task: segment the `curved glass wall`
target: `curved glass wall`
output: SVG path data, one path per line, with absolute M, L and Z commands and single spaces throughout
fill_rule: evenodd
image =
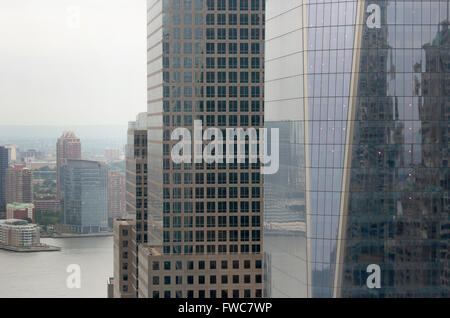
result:
M 305 288 L 309 297 L 449 297 L 449 191 L 450 176 L 449 169 L 450 59 L 449 0 L 415 1 L 368 0 L 364 1 L 288 0 L 277 14 L 267 16 L 266 70 L 266 123 L 280 128 L 280 157 L 282 161 L 278 175 L 265 177 L 265 219 L 290 222 L 287 202 L 293 202 L 282 186 L 289 186 L 300 172 L 304 170 L 303 192 L 306 224 L 306 250 L 301 255 L 306 264 L 295 263 L 296 271 L 283 264 L 276 268 L 272 257 L 272 295 L 288 275 L 294 275 L 297 280 L 306 279 Z M 296 142 L 286 136 L 293 136 L 297 126 L 305 128 L 298 144 L 303 144 L 304 156 L 296 156 L 301 162 L 292 161 L 286 149 L 295 149 Z M 380 286 L 371 289 L 369 268 L 372 264 L 380 267 Z M 305 244 L 300 236 L 291 243 L 298 248 Z M 271 236 L 265 236 L 265 247 L 270 247 Z M 285 251 L 288 257 L 298 257 L 294 251 Z M 268 10 L 278 1 L 268 0 Z M 299 169 L 288 169 L 290 163 Z

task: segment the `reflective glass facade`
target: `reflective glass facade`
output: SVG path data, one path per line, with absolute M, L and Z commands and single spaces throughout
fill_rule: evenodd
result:
M 105 165 L 95 161 L 77 160 L 67 159 L 65 163 L 62 167 L 62 178 L 64 194 L 64 224 L 77 233 L 93 233 L 102 231 L 107 229 L 107 182 L 108 172 Z
M 282 173 L 287 173 L 287 181 L 296 180 L 300 171 L 306 170 L 303 185 L 305 196 L 306 241 L 300 234 L 291 245 L 307 247 L 300 256 L 287 250 L 285 255 L 299 260 L 294 276 L 300 280 L 307 276 L 302 292 L 311 297 L 448 297 L 449 193 L 449 166 L 450 62 L 449 1 L 374 1 L 300 1 L 288 0 L 277 14 L 267 14 L 266 75 L 266 123 L 280 128 L 281 136 L 292 136 L 281 142 L 281 151 L 299 149 L 303 150 L 304 161 L 301 165 L 287 155 L 278 175 L 266 178 L 266 192 L 277 183 Z M 268 201 L 265 205 L 265 213 L 283 215 L 293 200 L 284 193 L 278 197 L 282 200 L 276 208 Z M 380 266 L 381 288 L 369 288 L 367 268 L 372 264 Z M 293 274 L 291 268 L 282 266 L 276 269 L 281 275 L 275 276 L 272 268 L 272 292 L 282 278 Z M 278 1 L 270 0 L 267 5 L 267 12 Z M 270 236 L 265 237 L 265 247 L 270 246 Z M 279 236 L 290 237 L 288 229 Z M 293 136 L 304 136 L 298 143 Z M 289 165 L 298 166 L 299 170 L 289 169 Z M 272 201 L 277 202 L 277 195 L 274 191 Z M 302 210 L 299 205 L 296 210 L 301 216 Z M 297 17 L 295 24 L 288 16 Z M 278 43 L 291 43 L 282 47 Z

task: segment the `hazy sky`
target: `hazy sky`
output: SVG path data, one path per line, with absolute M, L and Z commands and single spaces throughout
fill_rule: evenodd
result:
M 146 0 L 0 0 L 0 125 L 37 125 L 124 124 L 134 119 L 136 114 L 146 110 Z

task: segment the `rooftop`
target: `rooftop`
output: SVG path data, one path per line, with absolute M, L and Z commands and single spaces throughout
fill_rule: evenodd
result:
M 19 209 L 23 209 L 34 208 L 34 204 L 32 203 L 9 203 L 8 205 L 7 203 L 7 208 Z

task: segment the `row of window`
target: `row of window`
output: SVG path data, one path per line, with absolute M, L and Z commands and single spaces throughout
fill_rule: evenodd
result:
M 200 185 L 205 184 L 250 184 L 250 173 L 246 172 L 241 172 L 240 174 L 231 172 L 231 173 L 220 172 L 218 173 L 206 173 L 206 175 L 203 173 L 195 173 L 195 184 Z M 177 173 L 169 174 L 168 173 L 163 176 L 165 185 L 170 183 L 170 176 L 172 176 L 172 184 L 182 184 L 182 176 L 184 176 L 184 184 L 193 184 L 194 180 L 193 178 L 194 174 L 190 173 L 183 173 L 185 174 Z M 261 176 L 260 172 L 252 172 L 251 175 L 251 184 L 259 184 L 261 181 Z M 202 189 L 197 191 L 203 191 Z
M 238 25 L 238 21 L 239 19 L 239 25 L 249 25 L 250 22 L 252 26 L 260 26 L 262 18 L 260 14 L 240 14 L 238 20 L 238 14 L 228 14 L 228 19 L 226 14 L 218 13 L 220 14 L 206 14 L 206 25 Z M 250 15 L 250 20 L 249 18 Z
M 246 254 L 261 254 L 261 244 L 252 244 L 251 246 L 249 244 L 240 244 L 242 245 L 233 244 L 229 245 L 221 244 L 220 245 L 206 245 L 206 253 L 209 255 L 222 254 L 220 255 L 231 254 L 239 254 L 237 253 Z M 195 245 L 195 254 L 194 251 L 194 245 L 183 245 L 185 246 L 177 245 L 173 245 L 173 243 L 169 243 L 171 244 L 163 246 L 163 253 L 166 255 L 172 254 L 177 255 L 182 255 L 182 249 L 184 246 L 184 255 L 192 255 L 194 254 L 199 255 L 205 255 L 205 245 Z M 216 251 L 216 246 L 218 247 Z M 251 248 L 251 253 L 250 250 L 250 246 Z
M 250 83 L 258 84 L 264 81 L 262 72 L 239 72 L 239 81 L 238 78 L 238 72 L 209 72 L 205 73 L 201 72 L 193 72 L 189 71 L 183 72 L 174 71 L 172 72 L 163 72 L 163 82 L 166 83 L 209 83 L 221 83 L 225 84 L 244 83 Z M 204 79 L 204 74 L 206 74 L 206 82 Z
M 259 127 L 262 123 L 261 115 L 254 115 L 250 116 L 246 115 L 242 115 L 238 116 L 234 115 L 219 115 L 215 116 L 213 115 L 209 115 L 205 116 L 201 115 L 196 116 L 188 115 L 180 116 L 182 115 L 175 115 L 171 117 L 167 115 L 163 117 L 163 122 L 165 126 L 185 127 L 189 127 L 193 126 L 195 120 L 200 120 L 203 122 L 204 119 L 206 119 L 206 127 L 248 127 Z M 143 149 L 142 154 L 145 155 L 145 151 Z M 134 153 L 139 154 L 139 150 Z
M 207 10 L 212 11 L 214 10 L 223 11 L 227 10 L 234 11 L 238 9 L 238 0 L 207 0 L 206 4 L 207 6 Z M 245 10 L 249 10 L 249 3 L 251 4 L 250 9 L 253 11 L 257 11 L 265 8 L 265 0 L 239 0 L 239 9 L 243 11 Z M 228 2 L 228 7 L 226 6 Z M 173 0 L 176 1 L 178 0 Z
M 206 123 L 205 127 L 215 127 L 217 119 L 217 126 L 220 127 L 228 127 L 226 126 L 234 127 L 238 126 L 243 127 L 251 126 L 256 127 L 260 126 L 262 122 L 262 115 L 227 115 L 218 115 L 205 115 L 207 116 L 199 115 L 183 115 L 185 116 L 177 115 L 173 115 L 171 116 L 167 115 L 163 116 L 163 122 L 165 126 L 178 126 L 176 127 L 185 126 L 192 126 L 194 120 L 205 122 L 204 121 L 206 118 Z M 260 109 L 257 103 L 255 103 L 252 109 L 259 113 Z M 221 129 L 222 135 L 224 138 L 226 135 L 226 130 Z M 169 134 L 165 140 L 166 141 L 171 141 Z M 212 113 L 215 107 L 213 106 L 209 109 Z M 139 150 L 135 150 L 135 153 L 139 154 Z M 145 149 L 141 152 L 145 155 Z M 258 135 L 254 136 L 257 137 Z
M 179 270 L 183 270 L 183 261 L 165 261 L 161 262 L 157 261 L 152 261 L 152 271 L 165 270 L 173 270 L 171 269 Z M 203 260 L 197 261 L 199 262 L 189 261 L 185 262 L 186 269 L 191 270 L 205 270 L 209 263 L 208 269 L 214 270 L 218 268 L 218 263 L 215 259 L 208 262 Z M 228 269 L 231 262 L 230 268 L 235 269 L 252 269 L 251 260 L 246 260 L 242 261 L 234 260 L 230 262 L 226 260 L 222 260 L 220 263 L 220 269 Z M 262 269 L 262 261 L 257 259 L 254 263 L 254 269 Z M 197 266 L 194 265 L 197 264 Z
M 223 57 L 206 57 L 206 68 L 211 69 L 216 68 L 216 60 L 217 62 L 217 68 L 222 69 L 228 68 L 233 69 L 238 68 L 238 60 L 239 62 L 239 69 L 247 69 L 251 67 L 253 69 L 261 69 L 261 57 L 251 57 L 253 58 L 243 57 L 238 58 L 236 57 L 232 57 L 228 58 L 228 65 L 227 62 L 227 58 Z M 169 57 L 163 57 L 163 67 L 176 69 L 183 68 L 193 68 L 193 57 L 184 57 L 182 62 L 182 58 L 176 56 L 172 58 L 172 64 L 170 64 Z M 237 83 L 237 73 L 230 73 L 229 77 Z M 199 60 L 195 65 L 196 68 L 203 68 L 203 64 L 199 58 L 195 58 Z M 192 73 L 186 73 L 184 78 L 189 78 Z M 219 75 L 224 79 L 224 74 Z M 249 60 L 252 63 L 249 66 Z M 177 74 L 172 76 L 176 78 Z M 167 80 L 167 72 L 165 80 Z M 199 80 L 202 78 L 200 76 Z
M 206 7 L 208 11 L 215 11 L 213 10 L 223 11 L 228 10 L 233 11 L 237 11 L 238 9 L 242 11 L 246 11 L 250 9 L 253 11 L 257 11 L 265 8 L 265 0 L 206 0 Z M 180 10 L 187 11 L 194 10 L 199 11 L 203 10 L 204 0 L 163 0 L 163 10 Z
M 183 109 L 181 108 L 182 102 L 181 100 L 172 101 L 172 106 L 170 108 L 171 102 L 167 100 L 163 102 L 163 112 L 172 112 L 176 113 L 181 112 L 217 112 L 229 112 L 234 113 L 239 111 L 243 113 L 264 111 L 264 101 L 260 100 L 243 100 L 239 101 L 233 100 L 221 100 L 215 101 L 215 100 L 201 101 L 194 101 L 196 102 L 185 100 L 183 102 Z M 170 134 L 168 130 L 165 132 L 167 136 L 167 140 L 170 140 Z M 192 105 L 195 104 L 195 107 Z
M 212 230 L 210 231 L 206 231 L 206 236 L 204 231 L 184 231 L 184 239 L 182 239 L 182 231 L 164 231 L 164 242 L 167 243 L 172 242 L 177 243 L 186 242 L 184 243 L 193 242 L 217 242 L 261 242 L 261 230 L 256 230 L 248 231 L 250 230 L 232 231 L 216 231 Z M 167 225 L 165 222 L 164 224 L 165 228 Z
M 241 29 L 233 28 L 227 28 L 229 29 L 221 28 L 207 28 L 206 31 L 206 39 L 209 40 L 249 40 L 249 39 L 254 40 L 265 40 L 265 29 L 254 28 L 250 29 L 250 34 L 248 28 L 239 28 Z M 228 29 L 228 34 L 226 33 Z M 239 32 L 239 37 L 237 36 Z
M 262 275 L 254 275 L 254 278 L 252 282 L 252 275 L 242 275 L 242 279 L 239 275 L 231 275 L 230 280 L 228 275 L 220 275 L 220 284 L 249 284 L 253 283 L 262 284 Z M 164 277 L 156 276 L 152 276 L 152 285 L 156 286 L 160 285 L 173 285 L 171 284 L 179 285 L 183 285 L 183 276 L 175 276 L 174 282 L 171 276 L 162 276 Z M 203 285 L 207 284 L 207 280 L 206 276 L 202 275 L 197 276 L 195 280 L 194 277 L 190 275 L 186 277 L 186 281 L 187 285 L 192 285 L 194 284 Z M 209 284 L 212 285 L 218 284 L 218 280 L 216 275 L 209 275 Z
M 226 162 L 220 163 L 195 163 L 195 169 L 200 170 L 206 169 L 209 170 L 235 170 L 241 169 L 250 170 L 248 169 L 258 170 L 261 168 L 260 163 L 252 163 L 250 164 L 248 159 L 246 157 L 245 162 L 241 162 L 237 163 L 235 158 L 233 163 L 224 163 Z M 171 167 L 174 170 L 192 170 L 194 166 L 190 163 L 179 164 L 175 163 L 169 159 L 163 159 L 163 169 L 168 171 Z
M 251 217 L 247 215 L 241 215 L 239 219 L 237 216 L 210 216 L 206 217 L 202 216 L 184 216 L 184 223 L 182 223 L 183 219 L 181 216 L 164 216 L 163 220 L 164 228 L 171 228 L 175 229 L 184 227 L 185 228 L 193 228 L 195 219 L 195 227 L 198 228 L 206 227 L 210 228 L 219 227 L 236 227 L 247 228 L 251 226 L 260 228 L 261 224 L 260 216 L 256 215 Z M 237 239 L 238 235 L 238 231 L 229 231 L 229 236 Z M 241 237 L 249 237 L 249 230 L 241 230 Z M 185 237 L 193 237 L 193 231 L 184 232 Z M 259 236 L 259 230 L 254 230 L 252 236 Z M 224 230 L 223 236 L 227 237 L 227 233 Z M 204 234 L 196 234 L 196 236 L 201 236 Z
M 206 202 L 206 212 L 209 213 L 250 213 L 250 202 L 240 202 L 228 201 L 222 202 L 213 202 Z M 182 203 L 184 206 L 183 213 L 192 213 L 194 204 L 193 202 L 166 202 L 163 205 L 163 210 L 164 214 L 173 213 L 181 213 L 182 209 Z M 251 203 L 251 213 L 261 213 L 261 201 L 256 201 Z M 195 213 L 205 213 L 205 202 L 195 202 Z M 164 199 L 171 198 L 165 196 Z
M 174 291 L 176 292 L 168 291 L 153 291 L 153 298 L 159 298 L 162 296 L 165 298 L 169 298 L 173 297 L 178 298 L 206 298 L 206 290 L 199 290 L 197 293 L 192 290 L 188 290 L 184 296 L 182 291 Z M 240 290 L 232 290 L 230 294 L 228 290 L 221 290 L 221 298 L 229 298 L 230 295 L 233 298 L 262 298 L 262 290 L 258 288 L 255 292 L 253 296 L 252 295 L 251 290 L 247 289 L 241 293 Z M 218 290 L 209 290 L 209 298 L 218 298 Z M 127 288 L 126 284 L 123 286 Z
M 205 189 L 203 188 L 195 188 L 195 199 L 205 199 L 203 198 L 213 199 L 220 198 L 218 199 L 227 198 L 231 199 L 236 198 L 250 198 L 250 187 L 242 187 L 238 188 L 236 187 L 232 187 L 224 188 L 226 187 L 214 188 L 209 187 Z M 261 194 L 261 187 L 252 187 L 251 190 L 251 198 L 260 198 Z M 171 199 L 182 199 L 182 188 L 174 188 L 172 194 Z M 193 192 L 192 188 L 183 188 L 184 196 L 185 199 L 193 198 Z
M 206 86 L 206 97 L 204 92 L 203 87 L 182 86 L 163 86 L 163 97 L 166 98 L 191 98 L 196 97 L 201 98 L 205 97 L 210 98 L 254 98 L 258 98 L 263 97 L 264 91 L 261 86 L 252 86 L 250 92 L 248 86 L 242 87 L 242 85 L 238 91 L 238 86 L 218 86 L 216 91 L 216 86 Z

